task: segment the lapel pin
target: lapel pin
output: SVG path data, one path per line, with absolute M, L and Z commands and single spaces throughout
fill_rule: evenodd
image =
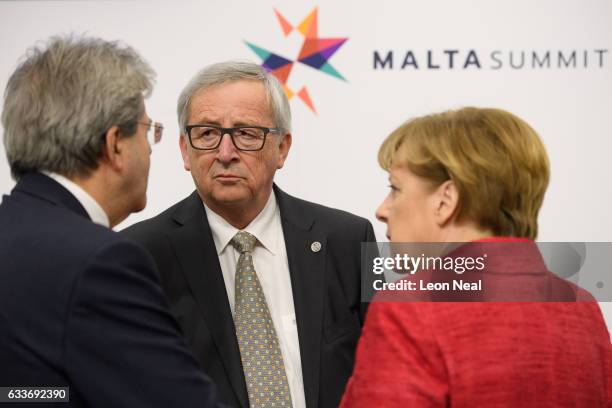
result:
M 311 244 L 311 248 L 312 252 L 316 252 L 315 253 L 320 251 L 322 246 L 321 247 L 321 243 L 317 241 L 316 241 Z

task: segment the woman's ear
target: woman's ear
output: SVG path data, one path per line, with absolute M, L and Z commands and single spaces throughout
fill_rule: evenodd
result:
M 452 180 L 448 180 L 438 186 L 434 194 L 434 219 L 439 226 L 441 227 L 449 223 L 454 218 L 459 206 L 459 195 L 456 186 Z

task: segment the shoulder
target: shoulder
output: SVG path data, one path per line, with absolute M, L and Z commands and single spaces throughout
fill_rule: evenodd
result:
M 76 254 L 75 259 L 79 259 L 83 266 L 80 271 L 93 267 L 105 269 L 132 269 L 145 270 L 148 274 L 154 267 L 150 255 L 138 244 L 116 232 L 108 228 L 87 221 L 87 225 L 83 225 L 78 228 L 84 233 L 74 234 L 68 239 L 61 244 L 64 245 Z
M 144 248 L 119 234 L 113 232 L 113 237 L 109 237 L 96 248 L 92 250 L 86 258 L 81 269 L 80 285 L 81 289 L 88 288 L 93 292 L 101 290 L 103 281 L 108 285 L 108 290 L 125 291 L 127 282 L 136 285 L 141 285 L 145 287 L 158 284 L 159 278 L 152 258 Z
M 289 214 L 300 219 L 312 219 L 323 228 L 334 231 L 358 231 L 365 232 L 365 230 L 372 228 L 369 220 L 346 211 L 326 206 L 294 197 L 277 188 L 276 187 L 275 191 L 280 208 L 282 217 Z
M 11 265 L 2 271 L 16 283 L 27 283 L 26 276 L 21 277 L 15 272 L 27 270 L 39 282 L 45 282 L 58 288 L 59 293 L 70 286 L 70 282 L 75 282 L 81 279 L 89 268 L 96 265 L 107 267 L 114 266 L 121 268 L 125 265 L 145 265 L 145 269 L 152 265 L 150 259 L 143 249 L 111 229 L 95 224 L 90 220 L 63 207 L 41 201 L 34 206 L 20 206 L 19 217 L 8 217 L 8 213 L 0 214 L 0 224 L 12 232 L 4 236 L 0 235 L 0 263 Z
M 150 244 L 158 240 L 181 224 L 192 213 L 198 210 L 197 206 L 202 207 L 196 192 L 173 205 L 157 215 L 151 218 L 134 224 L 120 231 L 120 235 L 144 244 Z M 202 213 L 204 208 L 201 208 Z
M 14 248 L 17 254 L 23 252 L 40 254 L 41 258 L 59 260 L 65 258 L 73 263 L 79 262 L 105 243 L 120 239 L 117 233 L 104 226 L 93 223 L 89 218 L 68 208 L 37 197 L 24 195 L 13 203 L 7 203 L 6 207 L 0 209 L 0 226 L 11 231 L 10 237 L 5 235 L 6 240 L 0 239 L 4 248 Z M 30 260 L 36 263 L 36 258 Z

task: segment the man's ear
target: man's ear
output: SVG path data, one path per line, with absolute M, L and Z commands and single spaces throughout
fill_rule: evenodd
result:
M 108 129 L 104 136 L 105 140 L 103 151 L 105 159 L 112 168 L 116 170 L 121 170 L 123 166 L 123 162 L 122 151 L 123 147 L 121 141 L 121 132 L 118 126 L 115 125 Z
M 455 184 L 452 180 L 447 180 L 435 189 L 436 190 L 433 196 L 434 204 L 434 219 L 439 226 L 443 226 L 450 222 L 454 217 L 459 207 L 459 194 Z
M 190 171 L 191 168 L 190 163 L 189 155 L 186 137 L 185 135 L 181 134 L 179 137 L 179 145 L 181 153 L 183 160 L 185 170 Z
M 291 133 L 286 133 L 282 138 L 279 145 L 279 159 L 277 165 L 277 169 L 281 169 L 284 165 L 284 163 L 288 155 L 292 142 L 292 137 Z

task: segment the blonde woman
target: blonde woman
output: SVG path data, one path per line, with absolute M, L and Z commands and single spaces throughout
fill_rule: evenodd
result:
M 597 303 L 593 301 L 554 302 L 389 302 L 380 297 L 371 304 L 358 348 L 355 368 L 344 395 L 341 407 L 541 407 L 545 406 L 602 407 L 611 405 L 612 348 L 609 335 Z M 541 286 L 563 287 L 576 298 L 584 296 L 576 287 L 557 278 L 548 271 L 534 242 L 538 231 L 537 218 L 549 180 L 549 163 L 544 146 L 534 130 L 516 115 L 497 109 L 466 108 L 417 118 L 402 125 L 385 140 L 379 151 L 379 164 L 389 172 L 390 192 L 377 211 L 377 217 L 388 225 L 387 235 L 391 242 L 465 242 L 488 243 L 505 248 L 488 255 L 486 271 L 496 276 L 511 276 L 518 271 L 529 271 L 529 282 Z

